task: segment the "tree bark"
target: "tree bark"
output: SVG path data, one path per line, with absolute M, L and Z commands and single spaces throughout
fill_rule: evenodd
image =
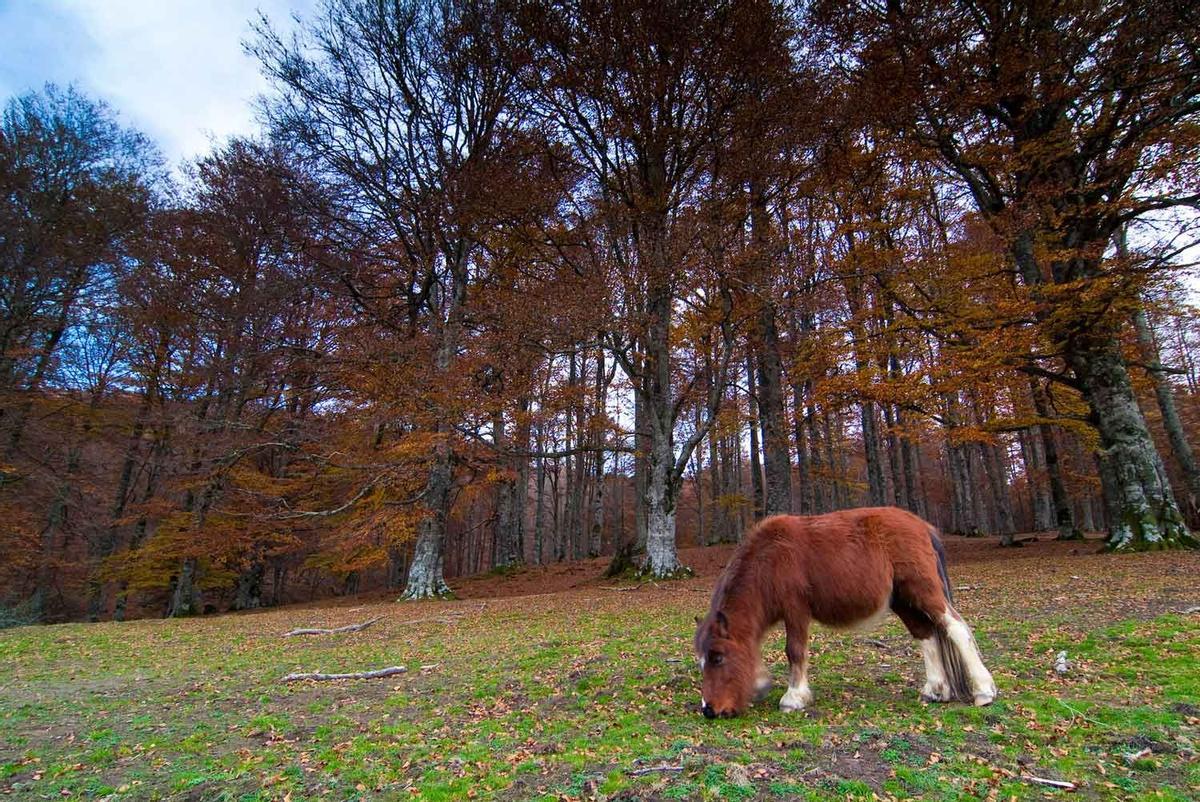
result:
M 1083 533 L 1077 525 L 1072 505 L 1063 480 L 1061 463 L 1057 437 L 1053 427 L 1047 423 L 1041 423 L 1037 428 L 1039 432 L 1054 513 L 1055 524 L 1058 529 L 1058 539 L 1066 540 L 1083 539 Z M 1035 381 L 1030 382 L 1032 398 L 1037 415 L 1044 420 L 1051 418 L 1050 403 L 1043 388 Z
M 1119 345 L 1102 331 L 1095 336 L 1080 335 L 1067 350 L 1067 360 L 1080 382 L 1101 439 L 1102 459 L 1109 471 L 1109 533 L 1107 548 L 1113 551 L 1135 551 L 1185 547 L 1200 548 L 1200 542 L 1187 528 L 1177 507 L 1167 475 L 1139 408 Z
M 786 406 L 783 388 L 782 361 L 776 311 L 774 304 L 762 302 L 758 313 L 757 374 L 757 401 L 763 436 L 764 500 L 764 515 L 792 514 L 791 459 L 786 422 Z
M 1161 366 L 1159 350 L 1144 310 L 1140 309 L 1133 315 L 1137 338 L 1142 356 L 1153 384 L 1163 426 L 1170 444 L 1172 456 L 1182 475 L 1187 493 L 1186 508 L 1194 520 L 1200 512 L 1200 468 L 1187 437 L 1176 406 L 1173 388 Z
M 755 518 L 763 517 L 764 511 L 764 494 L 762 464 L 760 458 L 759 422 L 760 416 L 752 359 L 748 352 L 746 360 L 747 392 L 749 436 L 749 458 L 751 483 L 753 498 L 753 514 Z

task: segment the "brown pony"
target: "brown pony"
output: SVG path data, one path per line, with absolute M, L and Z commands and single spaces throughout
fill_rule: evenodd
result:
M 927 679 L 920 697 L 926 701 L 972 700 L 977 706 L 991 703 L 997 692 L 991 676 L 983 664 L 969 628 L 953 607 L 943 549 L 934 527 L 914 514 L 892 507 L 845 510 L 821 516 L 775 516 L 761 521 L 737 549 L 717 585 L 707 617 L 699 621 L 694 643 L 703 676 L 701 708 L 707 718 L 736 716 L 770 691 L 770 675 L 761 658 L 761 645 L 768 629 L 782 620 L 786 629 L 786 654 L 791 668 L 788 687 L 779 704 L 782 711 L 799 711 L 813 700 L 807 679 L 807 641 L 812 620 L 834 628 L 852 628 L 877 621 L 891 609 L 921 644 Z

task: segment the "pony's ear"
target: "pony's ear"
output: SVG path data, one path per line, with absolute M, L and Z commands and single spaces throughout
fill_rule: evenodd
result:
M 719 637 L 723 638 L 728 637 L 729 631 L 728 621 L 723 611 L 718 611 L 714 619 L 715 627 L 715 634 Z

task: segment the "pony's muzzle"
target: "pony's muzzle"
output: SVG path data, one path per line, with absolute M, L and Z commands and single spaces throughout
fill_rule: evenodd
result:
M 702 706 L 701 711 L 706 719 L 713 719 L 717 717 L 717 713 L 712 707 L 711 705 L 706 703 Z

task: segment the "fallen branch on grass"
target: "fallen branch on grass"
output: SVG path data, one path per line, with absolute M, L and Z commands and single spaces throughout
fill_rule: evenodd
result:
M 625 592 L 635 591 L 647 584 L 655 584 L 651 583 L 643 582 L 633 586 L 602 586 L 602 589 L 614 591 Z
M 317 673 L 296 673 L 287 675 L 279 681 L 286 683 L 301 681 L 328 681 L 352 679 L 371 679 L 384 677 L 407 672 L 407 668 L 400 666 L 394 666 L 372 671 L 333 674 Z
M 1087 716 L 1083 712 L 1061 700 L 1056 698 L 1055 701 L 1061 706 L 1080 719 L 1106 730 L 1111 730 L 1111 728 L 1103 723 Z
M 316 628 L 307 628 L 295 629 L 284 634 L 284 637 L 289 637 L 305 635 L 324 635 L 342 633 L 347 632 L 360 631 L 365 629 L 383 618 L 384 617 L 380 616 L 366 621 L 341 627 L 328 629 Z
M 1021 779 L 1027 782 L 1034 784 L 1043 785 L 1069 791 L 1075 791 L 1077 787 L 1075 783 L 1038 777 L 1031 775 L 1021 775 Z
M 651 766 L 638 769 L 630 769 L 625 772 L 630 776 L 639 776 L 652 773 L 661 772 L 680 772 L 684 770 L 684 766 L 679 765 L 662 764 L 657 766 Z

